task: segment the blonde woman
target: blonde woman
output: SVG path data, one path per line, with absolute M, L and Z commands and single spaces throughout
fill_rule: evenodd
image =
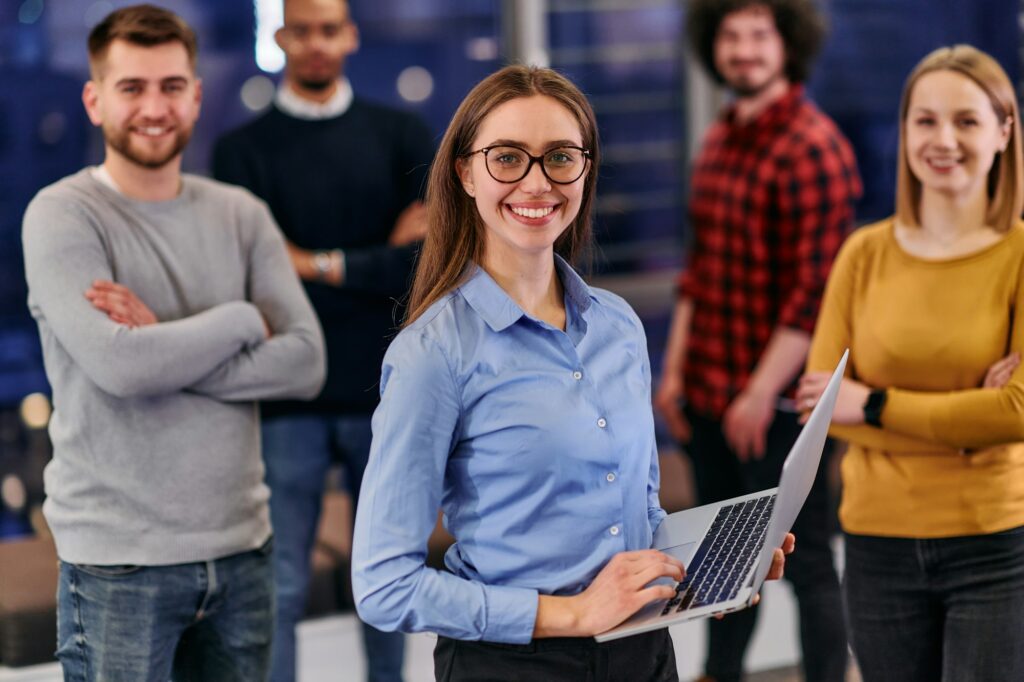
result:
M 904 88 L 900 112 L 900 152 L 895 216 L 855 232 L 843 247 L 831 274 L 797 401 L 808 410 L 821 394 L 827 371 L 849 345 L 852 359 L 835 410 L 833 435 L 850 442 L 842 466 L 844 488 L 840 514 L 846 540 L 845 602 L 851 639 L 865 681 L 1024 680 L 1024 439 L 1024 369 L 1018 362 L 1024 342 L 1024 229 L 1019 219 L 1024 201 L 1024 180 L 1018 107 L 1011 82 L 994 59 L 970 46 L 960 45 L 931 52 L 911 73 Z

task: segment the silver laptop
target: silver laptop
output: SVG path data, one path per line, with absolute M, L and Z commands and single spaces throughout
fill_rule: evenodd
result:
M 848 358 L 848 349 L 843 355 L 826 388 L 786 458 L 779 487 L 671 514 L 659 526 L 654 539 L 653 547 L 678 558 L 688 568 L 684 580 L 676 585 L 676 594 L 672 599 L 652 603 L 617 627 L 596 636 L 600 642 L 621 638 L 690 620 L 743 609 L 751 605 L 770 569 L 774 549 L 780 546 L 806 500 L 817 472 L 839 387 Z

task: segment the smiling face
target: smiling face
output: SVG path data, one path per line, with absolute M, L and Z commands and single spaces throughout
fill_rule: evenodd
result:
M 142 46 L 116 39 L 109 46 L 95 80 L 88 81 L 83 92 L 83 100 L 91 122 L 102 128 L 108 156 L 115 153 L 135 165 L 150 169 L 162 168 L 173 161 L 180 161 L 180 156 L 190 137 L 200 111 L 201 85 L 195 75 L 184 45 L 175 41 L 152 46 Z
M 904 123 L 904 151 L 910 169 L 925 191 L 967 197 L 987 190 L 987 179 L 997 153 L 1005 149 L 1009 138 L 1009 122 L 999 120 L 987 95 L 978 84 L 966 76 L 950 70 L 938 70 L 923 74 L 913 86 Z
M 477 153 L 459 160 L 457 166 L 463 189 L 473 198 L 484 226 L 484 260 L 491 262 L 538 255 L 550 258 L 555 241 L 572 223 L 580 209 L 587 172 L 571 184 L 555 184 L 545 176 L 539 163 L 534 163 L 525 177 L 514 183 L 502 183 L 490 176 L 483 153 Z M 583 147 L 580 126 L 567 108 L 551 97 L 536 95 L 509 100 L 495 108 L 482 120 L 472 146 L 473 150 L 500 145 L 514 145 L 535 156 L 541 156 L 554 149 L 566 146 Z
M 742 97 L 756 96 L 785 77 L 785 44 L 778 30 L 771 9 L 762 5 L 753 5 L 726 15 L 719 24 L 714 43 L 714 66 L 730 88 Z

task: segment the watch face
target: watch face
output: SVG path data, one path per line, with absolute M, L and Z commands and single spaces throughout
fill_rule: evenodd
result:
M 321 275 L 325 275 L 329 272 L 331 264 L 331 259 L 329 254 L 322 252 L 317 252 L 314 256 L 314 266 Z

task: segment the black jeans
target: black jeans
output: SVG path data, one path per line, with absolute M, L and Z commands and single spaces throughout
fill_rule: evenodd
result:
M 988 535 L 934 539 L 907 539 L 847 535 L 844 593 L 853 648 L 865 682 L 995 682 L 1024 680 L 1024 526 L 1012 530 Z
M 535 640 L 525 646 L 460 640 L 440 636 L 434 651 L 435 680 L 441 682 L 678 682 L 677 669 L 672 641 L 667 628 L 599 644 L 591 638 L 556 638 Z
M 840 682 L 845 679 L 848 656 L 840 590 L 829 539 L 832 526 L 825 469 L 828 457 L 824 456 L 807 501 L 792 527 L 797 539 L 797 549 L 786 561 L 785 578 L 792 585 L 798 604 L 803 673 L 807 682 Z M 777 486 L 784 461 L 801 428 L 794 413 L 777 411 L 766 438 L 766 453 L 763 459 L 740 462 L 725 441 L 720 422 L 686 410 L 692 429 L 692 438 L 685 450 L 692 460 L 698 497 L 701 505 Z M 704 671 L 719 682 L 738 682 L 742 674 L 744 656 L 756 624 L 757 612 L 756 606 L 709 622 L 708 654 Z

